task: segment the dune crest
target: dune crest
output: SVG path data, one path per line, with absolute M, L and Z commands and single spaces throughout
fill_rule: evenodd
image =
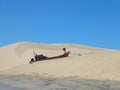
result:
M 5 74 L 24 75 L 35 75 L 42 76 L 40 75 L 46 76 L 44 75 L 48 76 L 50 75 L 54 77 L 71 76 L 77 76 L 87 78 L 103 79 L 120 80 L 120 51 L 115 50 L 103 49 L 85 46 L 81 45 L 69 44 L 43 44 L 27 42 L 21 42 L 17 43 L 3 47 L 0 48 L 0 72 L 1 70 L 0 74 Z M 58 55 L 63 54 L 62 47 L 68 48 L 66 49 L 71 51 L 70 57 L 53 60 L 47 60 L 38 62 L 31 64 L 29 64 L 30 59 L 34 56 L 33 53 L 34 52 L 38 53 L 39 54 L 43 54 L 49 56 L 54 56 Z

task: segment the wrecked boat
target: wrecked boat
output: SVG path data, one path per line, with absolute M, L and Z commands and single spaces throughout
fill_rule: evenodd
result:
M 50 57 L 45 56 L 41 54 L 42 55 L 36 55 L 38 54 L 34 53 L 34 58 L 31 58 L 30 62 L 28 63 L 31 63 L 44 60 L 51 60 L 61 58 L 68 57 L 70 53 L 70 51 L 66 52 L 66 48 L 63 48 L 64 54 L 56 56 Z

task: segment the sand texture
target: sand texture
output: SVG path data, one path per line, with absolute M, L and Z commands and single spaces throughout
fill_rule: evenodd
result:
M 0 48 L 0 74 L 3 75 L 3 74 L 10 75 L 25 75 L 32 76 L 57 77 L 61 78 L 62 77 L 72 77 L 76 76 L 81 78 L 85 78 L 101 80 L 120 80 L 120 51 L 118 50 L 103 49 L 85 46 L 81 45 L 69 44 L 45 44 L 26 42 L 21 42 L 6 46 Z M 71 55 L 70 53 L 69 57 L 51 60 L 47 60 L 36 62 L 32 64 L 29 64 L 30 59 L 34 56 L 33 52 L 35 52 L 38 54 L 42 54 L 50 57 L 53 56 L 60 55 L 64 53 L 62 49 L 63 47 L 67 48 L 67 51 L 71 50 Z

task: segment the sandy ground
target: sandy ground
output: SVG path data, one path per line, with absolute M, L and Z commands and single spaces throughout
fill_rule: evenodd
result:
M 0 75 L 6 75 L 9 76 L 13 75 L 18 77 L 16 79 L 12 81 L 9 77 L 7 81 L 5 78 L 3 80 L 0 76 L 0 90 L 2 90 L 3 87 L 4 89 L 5 90 L 30 90 L 30 87 L 26 88 L 27 86 L 26 84 L 23 86 L 25 87 L 19 87 L 21 88 L 14 86 L 17 80 L 18 84 L 24 82 L 22 83 L 28 83 L 28 86 L 32 85 L 33 84 L 32 90 L 37 89 L 35 90 L 40 90 L 36 88 L 41 88 L 41 90 L 61 90 L 60 88 L 64 88 L 62 90 L 88 90 L 89 87 L 89 90 L 120 90 L 119 83 L 120 85 L 120 51 L 118 50 L 103 49 L 85 46 L 84 45 L 66 44 L 43 44 L 27 42 L 21 42 L 6 46 L 0 48 Z M 71 50 L 71 55 L 70 53 L 69 57 L 51 60 L 47 60 L 36 62 L 32 64 L 29 64 L 30 59 L 34 56 L 33 52 L 35 52 L 38 54 L 43 54 L 49 57 L 63 54 L 64 53 L 62 49 L 63 47 L 67 48 L 67 51 Z M 51 84 L 46 83 L 49 82 L 49 81 L 44 81 L 42 78 L 38 81 L 34 81 L 34 79 L 33 78 L 33 83 L 31 81 L 31 84 L 27 82 L 30 82 L 28 77 L 38 77 L 51 78 L 50 83 Z M 76 78 L 62 79 L 68 77 L 77 77 L 77 80 Z M 25 79 L 20 76 L 26 76 L 26 79 Z M 14 85 L 10 84 L 10 82 L 14 82 Z M 54 87 L 59 89 L 50 89 Z M 57 78 L 57 81 L 56 79 L 54 80 L 53 78 Z M 109 80 L 109 84 L 105 84 L 108 83 Z M 73 87 L 70 86 L 73 85 Z M 34 82 L 39 82 L 37 83 Z M 82 88 L 80 89 L 77 88 Z
M 56 78 L 48 78 L 38 77 L 40 78 L 36 77 L 37 78 L 33 77 L 28 77 L 24 76 L 20 77 L 16 76 L 0 76 L 0 90 L 120 90 L 120 81 L 106 80 L 99 80 L 87 79 L 75 77 L 64 78 L 60 79 Z
M 17 43 L 3 47 L 0 48 L 0 74 L 11 74 L 18 75 L 43 76 L 60 77 L 73 76 L 77 76 L 85 78 L 99 79 L 120 80 L 120 51 L 114 50 L 102 49 L 85 46 L 81 45 L 67 44 L 54 44 L 50 45 L 48 44 L 44 44 L 25 42 L 19 42 L 21 43 Z M 43 54 L 50 57 L 50 56 L 54 56 L 58 55 L 63 54 L 62 48 L 64 47 L 67 48 L 68 52 L 70 49 L 71 53 L 67 58 L 56 59 L 54 60 L 47 60 L 38 62 L 31 64 L 29 64 L 30 59 L 34 56 L 32 52 L 36 52 L 38 54 Z

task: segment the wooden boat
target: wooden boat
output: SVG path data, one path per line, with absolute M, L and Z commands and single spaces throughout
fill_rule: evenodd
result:
M 71 53 L 69 52 L 71 51 L 67 52 L 63 54 L 58 56 L 50 57 L 49 57 L 44 60 L 48 60 L 60 58 L 69 57 L 67 56 Z
M 50 57 L 42 56 L 44 55 L 39 55 L 35 54 L 35 60 L 33 57 L 29 63 L 31 63 L 44 60 L 51 60 L 61 58 L 68 57 L 70 53 L 70 51 L 67 51 L 69 52 L 65 52 L 64 54 L 58 56 Z

